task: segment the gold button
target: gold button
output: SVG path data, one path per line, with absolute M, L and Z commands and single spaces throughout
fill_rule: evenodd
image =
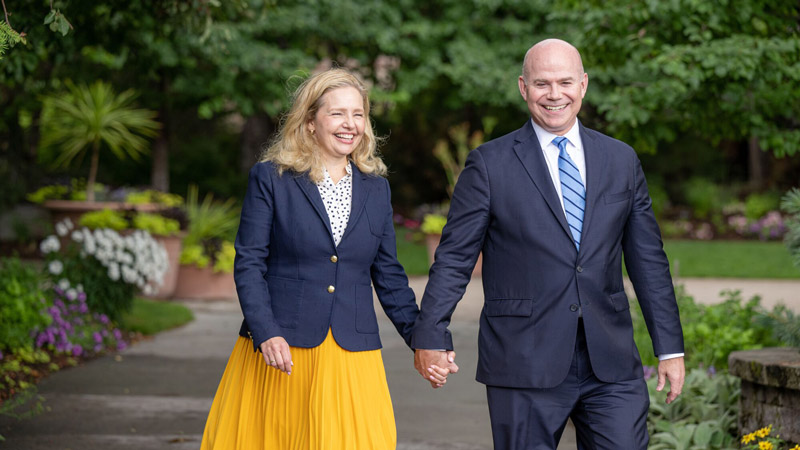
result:
M 335 255 L 333 255 L 330 257 L 330 261 L 334 263 L 336 263 L 338 261 L 338 257 Z
M 333 285 L 329 285 L 331 286 L 328 286 L 327 291 L 330 293 L 334 293 L 335 291 L 335 287 Z

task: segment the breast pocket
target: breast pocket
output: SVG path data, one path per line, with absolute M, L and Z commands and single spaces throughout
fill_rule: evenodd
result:
M 299 280 L 273 276 L 269 276 L 266 278 L 270 295 L 273 314 L 276 321 L 282 328 L 296 328 L 299 320 L 299 316 L 303 302 L 304 284 L 304 280 Z
M 365 210 L 365 214 L 368 222 L 370 231 L 374 236 L 379 238 L 383 236 L 383 231 L 385 223 L 384 219 L 386 214 L 381 214 L 376 208 L 372 208 L 368 206 Z
M 631 198 L 632 191 L 630 189 L 625 191 L 616 193 L 606 194 L 604 196 L 604 200 L 606 205 L 625 201 Z

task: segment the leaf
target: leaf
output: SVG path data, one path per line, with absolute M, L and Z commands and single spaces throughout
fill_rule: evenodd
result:
M 50 24 L 53 22 L 56 16 L 56 12 L 55 10 L 51 10 L 47 16 L 45 17 L 44 22 L 45 25 Z
M 69 31 L 70 27 L 68 22 L 64 16 L 63 15 L 59 15 L 56 21 L 58 24 L 58 31 L 63 35 L 61 36 L 66 36 Z

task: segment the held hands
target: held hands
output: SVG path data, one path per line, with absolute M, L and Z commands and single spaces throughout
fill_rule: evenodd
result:
M 666 402 L 668 404 L 672 403 L 681 393 L 685 376 L 684 357 L 677 357 L 660 361 L 657 368 L 658 376 L 656 390 L 660 392 L 665 386 L 667 379 L 670 384 L 670 390 L 667 395 Z
M 415 351 L 415 367 L 422 377 L 428 381 L 434 389 L 442 387 L 446 382 L 448 374 L 453 373 L 457 373 L 459 368 L 454 362 L 455 356 L 455 352 L 451 351 L 429 350 L 419 349 Z
M 260 343 L 260 348 L 265 361 L 268 365 L 284 372 L 290 376 L 293 364 L 289 345 L 283 337 L 277 336 Z

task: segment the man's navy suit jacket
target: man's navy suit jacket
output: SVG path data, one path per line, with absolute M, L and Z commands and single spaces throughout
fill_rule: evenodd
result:
M 408 285 L 408 279 L 397 259 L 389 185 L 385 178 L 363 174 L 353 163 L 352 203 L 350 217 L 344 234 L 338 246 L 333 241 L 330 222 L 317 186 L 305 175 L 285 172 L 280 176 L 272 162 L 260 162 L 251 169 L 235 246 L 234 276 L 244 319 L 239 335 L 252 338 L 255 350 L 262 342 L 280 335 L 292 346 L 311 348 L 323 343 L 330 327 L 337 344 L 351 351 L 373 350 L 381 347 L 373 299 L 372 282 L 384 310 L 406 342 L 410 343 L 412 328 L 418 313 L 415 295 Z
M 683 352 L 682 331 L 668 264 L 640 163 L 632 147 L 581 125 L 580 131 L 586 162 L 586 208 L 579 252 L 577 251 L 530 119 L 521 129 L 487 143 L 470 152 L 455 189 L 447 221 L 430 274 L 412 340 L 412 348 L 453 349 L 448 326 L 453 311 L 462 296 L 479 252 L 483 253 L 483 283 L 485 302 L 480 318 L 478 380 L 486 385 L 525 388 L 552 388 L 564 381 L 573 357 L 579 317 L 582 313 L 591 364 L 597 378 L 607 383 L 643 377 L 641 362 L 634 340 L 629 304 L 623 287 L 622 256 L 633 284 L 657 355 Z

